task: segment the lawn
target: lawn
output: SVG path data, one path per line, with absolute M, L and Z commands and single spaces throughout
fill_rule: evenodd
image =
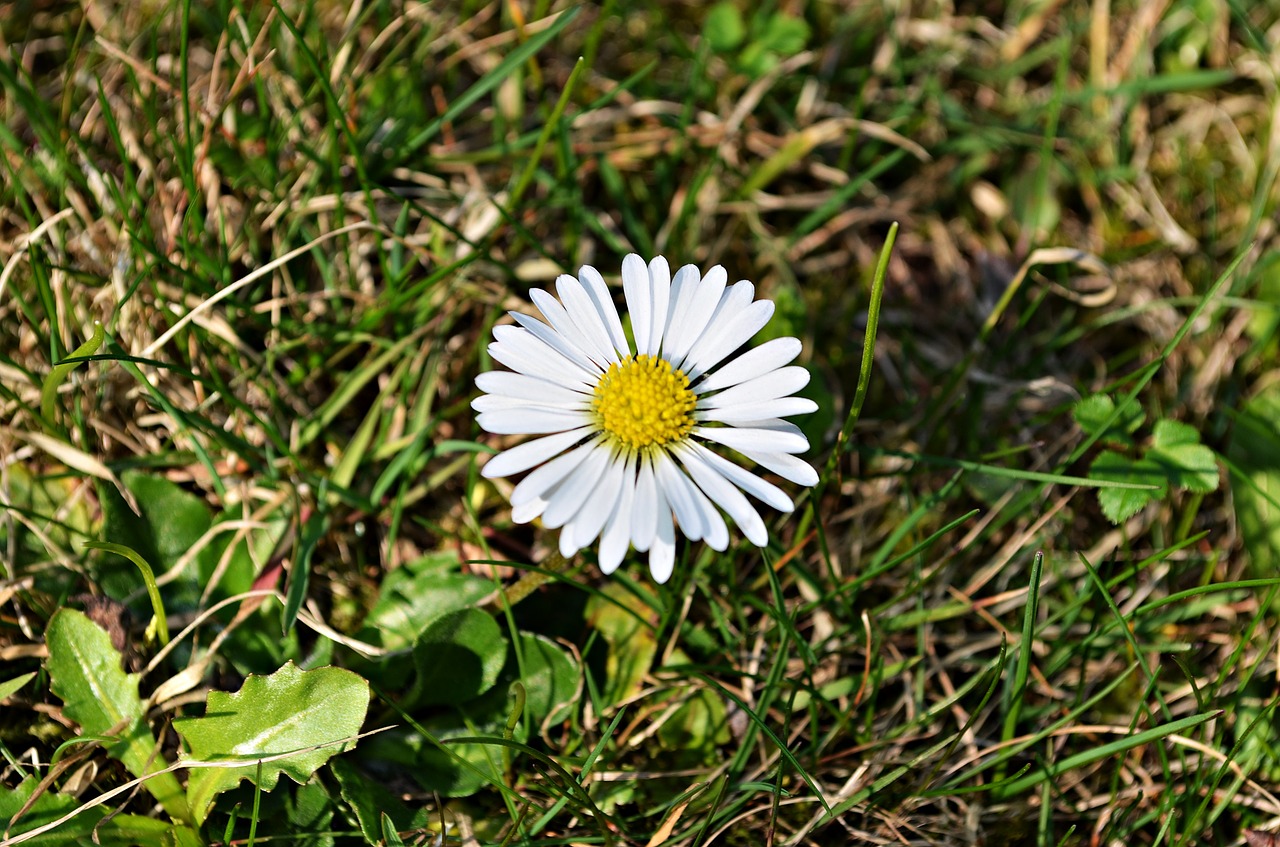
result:
M 1270 845 L 1280 840 L 1280 235 L 1280 5 L 1236 0 L 648 2 L 239 2 L 7 3 L 0 18 L 0 844 L 599 845 Z M 545 435 L 551 399 L 499 397 L 518 330 L 511 311 L 586 332 L 567 290 L 622 309 L 622 323 L 598 328 L 608 354 L 644 351 L 653 316 L 635 306 L 633 255 L 699 269 L 702 286 L 731 284 L 675 376 L 636 376 L 695 404 L 698 342 L 728 325 L 730 290 L 769 320 L 732 349 L 752 363 L 792 354 L 742 425 L 782 453 L 704 440 L 752 498 L 721 492 L 687 456 L 708 427 L 663 429 L 684 470 L 659 472 L 656 530 L 624 525 L 632 465 L 563 463 L 582 496 L 539 499 L 522 433 Z M 668 456 L 642 437 L 629 456 Z

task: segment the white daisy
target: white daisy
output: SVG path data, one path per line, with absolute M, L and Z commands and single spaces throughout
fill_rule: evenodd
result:
M 793 483 L 810 486 L 818 482 L 814 469 L 796 456 L 810 446 L 799 428 L 781 418 L 817 410 L 815 402 L 792 395 L 810 380 L 805 368 L 787 365 L 802 351 L 798 339 L 776 338 L 724 362 L 766 325 L 775 310 L 772 301 L 754 299 L 754 285 L 745 280 L 728 287 L 725 268 L 716 265 L 703 278 L 693 264 L 672 274 L 661 256 L 647 265 L 634 253 L 623 260 L 622 279 L 635 345 L 632 349 L 604 279 L 594 267 L 582 266 L 578 279 L 562 274 L 556 282 L 556 296 L 535 288 L 530 297 L 547 322 L 512 312 L 518 326 L 496 326 L 489 353 L 512 370 L 482 373 L 475 382 L 483 394 L 472 403 L 479 425 L 489 433 L 541 435 L 498 454 L 482 468 L 484 477 L 504 477 L 532 470 L 512 491 L 513 519 L 524 523 L 540 517 L 547 528 L 561 527 L 559 550 L 567 557 L 600 537 L 599 562 L 605 574 L 617 569 L 629 545 L 648 554 L 654 580 L 664 583 L 672 574 L 677 526 L 685 536 L 724 551 L 729 539 L 722 508 L 754 545 L 767 544 L 765 524 L 743 491 L 778 510 L 791 511 L 794 503 L 782 490 L 708 448 L 708 444 L 726 447 Z

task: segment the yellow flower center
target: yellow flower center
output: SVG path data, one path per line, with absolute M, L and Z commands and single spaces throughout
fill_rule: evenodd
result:
M 685 438 L 694 426 L 693 412 L 697 397 L 689 388 L 689 379 L 666 360 L 657 356 L 641 355 L 612 365 L 595 386 L 591 410 L 599 426 L 617 445 L 634 450 L 664 445 Z

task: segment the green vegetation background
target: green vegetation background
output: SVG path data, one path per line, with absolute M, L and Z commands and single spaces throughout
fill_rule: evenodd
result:
M 1259 844 L 1280 817 L 1277 729 L 1280 258 L 1275 221 L 1280 153 L 1280 9 L 1275 4 L 1192 0 L 981 2 L 372 2 L 0 3 L 0 655 L 1 843 L 86 843 L 504 844 Z M 821 411 L 803 422 L 823 481 L 771 524 L 771 547 L 682 545 L 672 582 L 653 586 L 638 556 L 611 580 L 598 575 L 590 551 L 518 604 L 501 590 L 554 550 L 554 533 L 511 523 L 503 483 L 481 480 L 477 461 L 506 442 L 478 433 L 467 408 L 492 325 L 557 274 L 590 262 L 613 278 L 628 251 L 726 268 L 779 305 L 766 336 L 798 335 Z M 872 277 L 894 222 L 899 226 L 876 301 Z M 853 393 L 866 366 L 873 378 L 858 412 Z M 869 328 L 877 332 L 874 362 L 861 356 Z

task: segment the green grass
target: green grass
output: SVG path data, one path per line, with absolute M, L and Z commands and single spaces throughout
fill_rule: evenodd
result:
M 1 811 L 12 835 L 49 822 L 72 843 L 216 843 L 561 845 L 1022 844 L 1236 845 L 1280 816 L 1280 734 L 1276 734 L 1280 478 L 1277 198 L 1275 9 L 1263 4 L 1147 3 L 986 4 L 774 3 L 745 15 L 696 3 L 318 3 L 170 3 L 23 7 L 0 22 L 0 690 Z M 614 283 L 629 251 L 726 268 L 778 304 L 764 337 L 799 336 L 820 411 L 802 422 L 822 478 L 790 515 L 769 515 L 770 547 L 734 540 L 725 554 L 683 541 L 671 582 L 653 585 L 639 554 L 606 579 L 590 550 L 558 563 L 555 531 L 511 522 L 507 484 L 479 476 L 482 457 L 509 442 L 480 432 L 469 407 L 494 324 L 558 274 L 590 262 Z M 216 702 L 304 715 L 305 755 L 213 735 L 240 759 L 184 769 L 211 691 Z M 1158 460 L 1152 500 L 1116 526 L 1100 505 L 1103 451 Z M 1160 420 L 1190 424 L 1221 468 L 1216 490 L 1151 449 Z M 80 665 L 44 634 L 87 626 L 68 606 L 107 631 Z M 118 693 L 127 727 L 85 724 L 92 683 Z M 351 709 L 369 691 L 362 738 L 326 726 L 324 699 Z M 1114 400 L 1111 421 L 1076 424 L 1076 401 L 1100 393 Z M 174 794 L 170 778 L 217 793 L 206 817 Z M 164 804 L 130 782 L 164 767 Z M 524 572 L 546 581 L 518 602 L 512 586 Z M 229 789 L 214 767 L 241 768 L 251 781 Z M 311 764 L 263 792 L 293 755 Z M 345 668 L 322 679 L 281 668 Z M 1127 402 L 1144 418 L 1121 434 Z

